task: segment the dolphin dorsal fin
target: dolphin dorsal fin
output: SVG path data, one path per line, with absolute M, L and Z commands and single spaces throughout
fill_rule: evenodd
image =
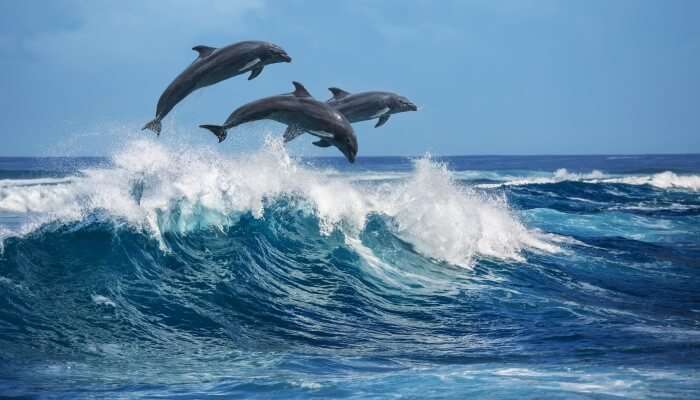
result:
M 336 87 L 332 87 L 328 89 L 332 94 L 334 100 L 338 100 L 350 95 L 350 93 L 342 89 Z
M 294 92 L 292 94 L 297 97 L 312 97 L 310 93 L 307 90 L 301 83 L 294 81 L 292 82 L 295 88 Z
M 203 58 L 208 56 L 213 52 L 217 49 L 216 48 L 202 45 L 199 45 L 194 47 L 191 49 L 199 53 L 199 58 Z

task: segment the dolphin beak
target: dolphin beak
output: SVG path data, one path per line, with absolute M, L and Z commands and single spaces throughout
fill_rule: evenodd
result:
M 292 59 L 289 55 L 285 53 L 281 56 L 282 60 L 288 63 L 291 63 Z
M 345 156 L 347 160 L 351 163 L 354 163 L 355 161 L 356 155 L 345 149 L 341 149 L 341 151 Z
M 411 111 L 418 111 L 418 107 L 413 103 L 409 103 L 408 109 Z

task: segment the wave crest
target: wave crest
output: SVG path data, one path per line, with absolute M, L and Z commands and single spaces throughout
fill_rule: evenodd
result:
M 506 182 L 481 184 L 476 186 L 483 188 L 495 188 L 505 186 L 519 186 L 543 184 L 554 184 L 564 182 L 575 182 L 611 184 L 647 185 L 662 189 L 678 189 L 694 191 L 700 191 L 700 176 L 696 175 L 680 175 L 670 171 L 666 171 L 650 175 L 634 175 L 628 176 L 612 175 L 606 174 L 598 170 L 594 170 L 589 173 L 577 173 L 571 172 L 564 168 L 561 168 L 546 176 L 525 177 L 519 178 L 510 177 Z
M 84 169 L 77 177 L 49 184 L 13 186 L 0 186 L 0 211 L 24 214 L 36 223 L 77 221 L 97 212 L 154 234 L 160 240 L 164 232 L 188 232 L 200 228 L 228 226 L 235 223 L 242 214 L 249 213 L 259 220 L 270 201 L 285 198 L 288 204 L 318 218 L 320 234 L 327 234 L 337 230 L 356 238 L 371 214 L 378 214 L 390 220 L 397 236 L 413 245 L 418 252 L 433 258 L 468 267 L 476 255 L 506 259 L 520 259 L 521 250 L 529 248 L 545 251 L 558 251 L 543 235 L 526 228 L 510 210 L 504 198 L 489 197 L 457 184 L 445 166 L 434 162 L 428 156 L 415 161 L 415 170 L 404 180 L 372 186 L 362 185 L 332 171 L 317 170 L 289 157 L 281 141 L 269 139 L 259 151 L 247 155 L 229 156 L 204 148 L 171 148 L 151 140 L 130 141 L 112 159 L 112 167 Z
M 666 171 L 661 173 L 645 176 L 639 176 L 615 178 L 605 180 L 609 183 L 621 183 L 633 185 L 649 185 L 663 189 L 685 189 L 695 191 L 700 191 L 700 176 L 696 175 L 679 175 L 670 171 Z

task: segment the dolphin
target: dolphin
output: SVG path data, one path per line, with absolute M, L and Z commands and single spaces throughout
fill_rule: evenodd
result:
M 344 114 L 349 121 L 356 122 L 378 118 L 375 128 L 381 126 L 388 121 L 390 115 L 410 111 L 417 111 L 417 106 L 406 98 L 395 93 L 377 91 L 363 92 L 352 94 L 337 87 L 328 88 L 333 97 L 326 102 Z
M 389 92 L 371 91 L 352 94 L 336 87 L 329 88 L 333 96 L 327 103 L 340 112 L 352 123 L 362 121 L 378 118 L 375 128 L 379 127 L 386 123 L 391 115 L 394 114 L 409 111 L 417 111 L 417 106 L 406 98 L 397 94 Z M 285 142 L 289 142 L 304 132 L 290 128 L 284 134 Z
M 244 105 L 233 111 L 223 125 L 200 125 L 200 127 L 210 130 L 221 142 L 227 138 L 227 130 L 245 123 L 265 119 L 270 119 L 288 125 L 288 130 L 307 132 L 321 139 L 312 143 L 319 147 L 336 146 L 345 156 L 349 162 L 354 163 L 358 149 L 357 140 L 350 122 L 338 111 L 334 109 L 327 104 L 314 99 L 300 82 L 293 82 L 295 90 L 291 93 L 263 98 Z
M 271 43 L 259 41 L 244 41 L 220 48 L 216 48 L 200 45 L 192 48 L 199 54 L 195 61 L 174 79 L 161 95 L 156 108 L 156 117 L 145 125 L 142 130 L 149 129 L 160 135 L 161 121 L 178 103 L 195 90 L 205 87 L 244 73 L 251 72 L 247 80 L 252 80 L 261 73 L 265 65 L 282 62 L 291 62 L 289 55 L 280 47 Z

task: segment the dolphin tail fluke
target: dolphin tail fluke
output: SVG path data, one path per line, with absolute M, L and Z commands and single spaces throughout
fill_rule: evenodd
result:
M 212 132 L 218 139 L 219 143 L 223 142 L 226 139 L 227 135 L 227 131 L 223 126 L 215 125 L 200 125 L 200 127 L 208 130 Z
M 160 134 L 161 128 L 161 122 L 159 118 L 156 118 L 146 124 L 142 129 L 143 130 L 148 129 L 154 132 L 158 135 Z

